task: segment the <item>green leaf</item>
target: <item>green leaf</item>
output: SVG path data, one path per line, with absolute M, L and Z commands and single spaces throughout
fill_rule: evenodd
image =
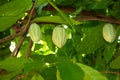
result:
M 113 60 L 110 64 L 110 67 L 114 69 L 120 69 L 120 56 L 117 57 L 117 58 Z
M 110 61 L 115 51 L 117 41 L 112 44 L 107 44 L 105 45 L 105 49 L 103 53 L 105 59 L 108 63 Z
M 0 16 L 17 16 L 21 13 L 25 12 L 26 10 L 30 9 L 32 2 L 32 0 L 14 0 L 1 6 L 0 7 Z M 24 3 L 25 3 L 25 4 L 24 5 Z
M 24 16 L 25 11 L 29 10 L 31 8 L 32 2 L 31 0 L 12 0 L 14 1 L 10 1 L 10 2 L 5 4 L 1 6 L 0 7 L 0 32 L 5 30 L 12 26 L 15 22 L 16 24 L 16 21 L 20 19 L 20 18 Z
M 17 75 L 21 73 L 20 70 L 18 70 L 11 72 L 7 72 L 4 74 L 0 74 L 0 80 L 10 80 Z
M 44 4 L 48 2 L 45 0 L 37 0 L 37 4 L 39 5 L 43 5 Z
M 65 57 L 59 57 L 58 59 L 58 63 L 57 67 L 60 73 L 60 76 L 62 80 L 83 80 L 84 73 L 83 72 L 80 67 L 79 67 L 75 64 L 74 64 L 71 62 Z
M 90 24 L 85 24 L 78 26 L 75 27 L 76 31 L 76 33 L 72 35 L 73 42 L 73 46 L 74 46 L 77 52 L 84 53 L 86 54 L 91 53 L 95 51 L 102 46 L 104 41 L 102 35 L 102 25 L 100 25 L 100 24 L 96 26 L 97 25 L 92 25 L 95 23 L 88 23 Z
M 34 57 L 38 60 L 36 60 L 32 59 L 34 60 L 27 63 L 24 65 L 23 70 L 24 70 L 25 74 L 27 74 L 32 71 L 37 70 L 42 70 L 42 69 L 45 65 L 43 62 L 42 58 L 40 57 L 42 56 L 38 56 L 38 55 Z
M 46 16 L 42 17 L 38 17 L 31 21 L 34 22 L 49 22 L 54 23 L 67 24 L 67 23 L 62 17 L 58 16 Z M 71 18 L 69 18 L 71 22 L 75 25 L 78 25 L 82 23 Z
M 44 80 L 44 79 L 41 75 L 36 73 L 36 75 L 35 73 L 31 80 Z
M 0 6 L 11 1 L 13 0 L 0 0 Z
M 111 4 L 112 0 L 104 0 L 106 1 L 100 0 L 95 0 L 91 6 L 92 6 L 92 9 L 105 9 L 106 8 Z
M 0 62 L 0 68 L 3 69 L 7 70 L 8 71 L 13 71 L 22 69 L 24 65 L 25 62 L 26 64 L 27 60 L 26 59 L 21 57 L 22 58 L 10 57 L 8 58 L 7 58 L 4 60 Z
M 25 64 L 24 68 L 23 68 L 25 73 L 27 74 L 32 71 L 37 70 L 41 70 L 43 67 L 44 66 L 42 61 L 40 62 L 41 61 L 37 62 L 33 62 Z
M 76 63 L 84 72 L 85 73 L 84 78 L 84 80 L 109 80 L 107 78 L 102 75 L 97 71 L 94 69 L 93 69 L 90 67 L 80 63 Z
M 50 65 L 50 66 L 43 69 L 40 74 L 42 75 L 45 80 L 56 80 L 56 66 L 54 66 Z
M 41 11 L 42 13 L 42 8 L 46 6 L 47 6 L 48 2 L 45 0 L 37 0 L 37 13 L 40 17 Z
M 24 14 L 25 13 L 23 13 L 19 15 L 14 17 L 8 16 L 0 17 L 0 32 L 5 30 L 12 26 L 15 22 L 16 23 L 17 20 L 21 18 Z

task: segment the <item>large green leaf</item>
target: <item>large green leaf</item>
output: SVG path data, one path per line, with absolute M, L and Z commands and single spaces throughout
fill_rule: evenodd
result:
M 15 16 L 11 17 L 13 16 L 8 16 L 0 17 L 0 32 L 5 30 L 10 27 L 15 23 L 16 23 L 16 21 L 20 19 L 24 14 L 24 13 L 20 14 L 17 16 Z
M 37 4 L 39 5 L 43 5 L 44 4 L 48 2 L 45 0 L 37 0 Z
M 103 53 L 105 59 L 108 63 L 110 61 L 115 51 L 116 43 L 115 41 L 114 43 L 110 44 L 109 43 L 105 45 L 105 49 Z
M 73 64 L 73 63 L 69 61 L 70 60 L 65 57 L 59 57 L 58 59 L 58 63 L 57 67 L 60 73 L 60 78 L 63 80 L 83 80 L 84 73 L 83 72 L 80 67 L 79 67 L 75 64 Z
M 73 42 L 73 44 L 75 48 L 77 51 L 77 52 L 84 53 L 91 53 L 95 51 L 102 46 L 104 41 L 102 35 L 102 25 L 96 25 L 98 26 L 94 25 L 91 25 L 95 23 L 91 23 L 89 24 L 84 24 L 80 26 L 76 26 L 75 29 L 76 27 L 76 33 L 72 35 L 73 37 L 72 36 Z
M 110 67 L 114 69 L 120 69 L 120 56 L 117 57 L 117 58 L 110 63 Z
M 42 70 L 42 69 L 45 65 L 44 66 L 43 61 L 39 60 L 41 61 L 36 61 L 30 62 L 25 64 L 24 68 L 23 68 L 25 73 L 27 74 L 32 71 L 37 70 Z
M 94 69 L 93 69 L 90 67 L 80 63 L 77 63 L 78 66 L 84 71 L 85 75 L 84 76 L 84 80 L 109 80 L 107 78 L 102 75 L 97 71 Z
M 15 0 L 11 1 L 1 6 L 0 7 L 0 32 L 5 30 L 10 27 L 18 20 L 22 17 L 23 17 L 23 16 L 25 12 L 26 11 L 30 9 L 32 4 L 32 0 Z
M 91 5 L 92 7 L 90 8 L 95 9 L 105 9 L 106 8 L 110 5 L 112 1 L 110 0 L 104 0 L 106 1 L 100 0 L 94 0 L 93 5 Z
M 56 66 L 53 66 L 51 65 L 47 67 L 42 70 L 40 74 L 41 74 L 42 77 L 46 80 L 56 80 Z
M 67 22 L 60 16 L 45 16 L 43 17 L 38 17 L 33 20 L 33 22 L 47 22 L 56 23 L 67 24 Z M 75 25 L 78 25 L 82 23 L 71 18 L 68 19 Z
M 32 2 L 32 0 L 12 0 L 14 1 L 10 1 L 10 2 L 5 4 L 1 6 L 0 7 L 0 16 L 18 16 L 21 12 L 25 12 L 26 10 L 30 9 Z
M 0 61 L 0 69 L 4 69 L 8 71 L 12 71 L 19 70 L 23 68 L 24 63 L 26 63 L 28 61 L 24 58 L 18 58 L 14 57 L 10 57 L 8 58 L 4 59 L 6 60 Z

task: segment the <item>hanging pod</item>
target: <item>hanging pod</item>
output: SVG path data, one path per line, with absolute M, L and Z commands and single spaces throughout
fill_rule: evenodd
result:
M 103 27 L 103 39 L 104 37 L 105 41 L 110 42 L 110 43 L 114 41 L 116 36 L 116 31 L 113 25 L 109 23 L 106 23 Z
M 64 46 L 64 44 L 65 44 L 67 39 L 66 35 L 66 31 L 64 27 L 57 26 L 53 29 L 52 36 L 52 40 L 55 45 L 59 48 L 62 48 L 60 47 Z
M 34 23 L 33 22 L 30 26 L 29 30 L 29 34 L 31 39 L 33 42 L 37 42 L 41 40 L 42 36 L 41 29 L 40 31 L 40 26 L 38 24 Z

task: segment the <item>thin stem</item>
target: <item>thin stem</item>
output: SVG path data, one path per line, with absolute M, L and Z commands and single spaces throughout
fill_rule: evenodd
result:
M 30 38 L 28 49 L 26 55 L 27 60 L 30 56 L 31 49 L 33 45 L 33 42 Z
M 22 31 L 18 33 L 15 33 L 6 37 L 2 39 L 0 39 L 0 43 L 3 43 L 9 40 L 13 40 L 12 39 L 21 35 L 25 32 Z
M 33 6 L 30 12 L 29 17 L 24 29 L 23 30 L 23 35 L 21 39 L 20 40 L 20 41 L 11 55 L 12 56 L 17 56 L 19 50 L 26 36 L 27 32 L 29 28 L 30 23 L 34 9 L 35 9 L 35 4 L 33 4 Z
M 17 56 L 19 50 L 26 36 L 27 35 L 23 35 L 18 44 L 12 53 L 11 56 Z
M 61 16 L 71 27 L 74 33 L 75 32 L 76 32 L 74 28 L 74 25 L 66 16 L 54 3 L 49 0 L 47 0 L 50 5 L 58 12 Z
M 107 73 L 111 74 L 115 74 L 120 75 L 120 72 L 117 72 L 105 71 L 100 72 L 103 74 L 109 74 Z

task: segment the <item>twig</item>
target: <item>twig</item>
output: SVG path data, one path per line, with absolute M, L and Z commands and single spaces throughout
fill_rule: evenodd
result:
M 113 72 L 103 71 L 100 73 L 105 74 L 109 74 L 107 73 L 111 74 L 115 74 L 120 75 L 120 72 Z
M 9 40 L 13 40 L 12 39 L 21 35 L 25 32 L 22 31 L 18 33 L 15 33 L 6 37 L 2 39 L 0 39 L 0 43 L 3 43 Z
M 28 59 L 30 55 L 31 49 L 33 45 L 33 42 L 30 38 L 28 49 L 26 55 L 27 60 Z
M 23 35 L 18 44 L 12 53 L 11 56 L 17 56 L 19 50 L 26 36 L 27 35 Z
M 35 9 L 35 5 L 33 3 L 33 6 L 30 12 L 28 20 L 25 26 L 25 27 L 22 32 L 23 32 L 23 35 L 20 41 L 11 55 L 12 56 L 17 56 L 19 50 L 26 36 L 27 32 L 29 28 L 30 23 L 34 9 Z

